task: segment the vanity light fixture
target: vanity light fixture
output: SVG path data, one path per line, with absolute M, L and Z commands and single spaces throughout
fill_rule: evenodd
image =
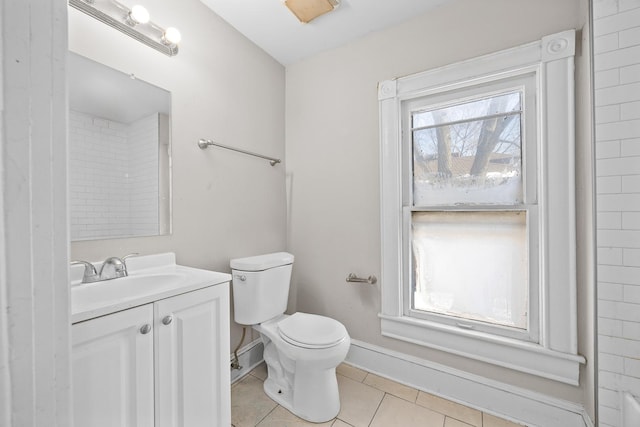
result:
M 162 38 L 162 42 L 166 45 L 173 46 L 177 46 L 177 45 L 181 40 L 181 35 L 179 31 L 175 28 L 173 27 L 168 27 L 164 32 Z
M 140 5 L 135 5 L 130 8 L 114 0 L 67 0 L 70 6 L 96 19 L 165 54 L 172 57 L 178 53 L 178 44 L 181 39 L 180 31 L 173 27 L 163 28 L 151 21 L 149 13 L 145 7 Z
M 125 22 L 129 25 L 133 27 L 139 24 L 145 24 L 149 22 L 150 16 L 147 10 L 143 6 L 139 5 L 134 5 L 131 9 L 127 14 L 125 18 Z

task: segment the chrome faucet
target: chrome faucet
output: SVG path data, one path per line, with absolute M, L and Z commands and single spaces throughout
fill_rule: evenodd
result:
M 137 253 L 131 253 L 121 258 L 117 257 L 109 257 L 103 262 L 99 274 L 97 271 L 95 266 L 89 262 L 81 260 L 74 260 L 69 263 L 72 265 L 83 265 L 85 266 L 82 283 L 90 283 L 124 277 L 128 276 L 127 268 L 125 261 L 127 258 L 139 254 Z
M 71 265 L 84 265 L 85 267 L 83 276 L 82 283 L 91 283 L 99 281 L 100 279 L 95 267 L 92 263 L 86 261 L 78 260 L 69 261 Z
M 122 277 L 126 277 L 128 274 L 125 262 L 121 258 L 117 257 L 109 257 L 104 261 L 100 270 L 99 276 L 100 280 L 109 280 Z
M 99 280 L 109 280 L 128 276 L 127 268 L 125 262 L 126 258 L 139 254 L 133 253 L 125 256 L 121 258 L 117 257 L 110 257 L 105 260 L 102 265 L 99 275 Z

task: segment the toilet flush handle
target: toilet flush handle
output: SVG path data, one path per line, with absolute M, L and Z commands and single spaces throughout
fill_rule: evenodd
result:
M 234 275 L 234 279 L 235 278 L 241 281 L 246 281 L 246 276 L 244 275 Z

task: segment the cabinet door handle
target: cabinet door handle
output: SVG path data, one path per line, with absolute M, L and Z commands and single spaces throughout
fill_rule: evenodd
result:
M 173 320 L 173 319 L 172 315 L 167 315 L 162 319 L 162 323 L 165 325 L 169 325 Z
M 147 324 L 144 324 L 140 329 L 140 333 L 144 335 L 144 334 L 148 334 L 151 330 L 151 325 Z

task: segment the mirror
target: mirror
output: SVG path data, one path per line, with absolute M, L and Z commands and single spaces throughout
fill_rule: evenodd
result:
M 68 63 L 69 125 L 69 184 L 70 228 L 72 241 L 161 235 L 171 233 L 171 157 L 170 128 L 171 96 L 168 91 L 69 51 Z

